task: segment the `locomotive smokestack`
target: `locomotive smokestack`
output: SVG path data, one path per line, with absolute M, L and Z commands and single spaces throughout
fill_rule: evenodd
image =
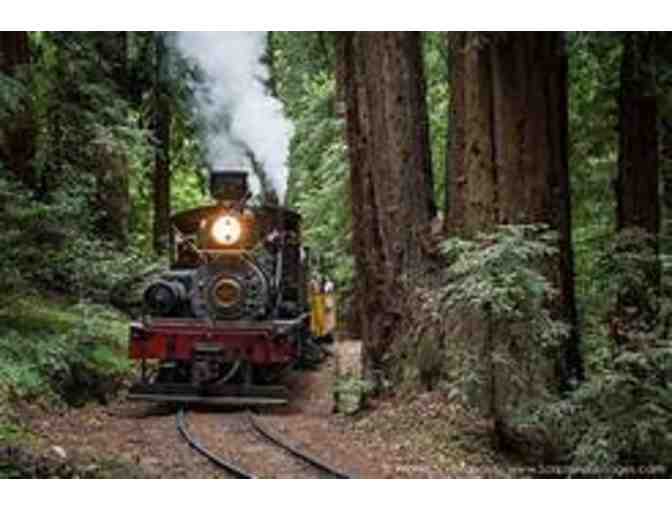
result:
M 270 95 L 266 85 L 270 72 L 262 60 L 266 50 L 267 32 L 177 32 L 176 45 L 185 57 L 194 61 L 204 72 L 204 80 L 192 84 L 199 110 L 205 122 L 205 139 L 208 159 L 212 168 L 230 167 L 243 168 L 250 152 L 264 173 L 264 180 L 272 186 L 280 201 L 284 202 L 287 187 L 289 143 L 293 132 L 293 124 L 285 117 L 281 101 Z M 253 172 L 249 172 L 252 191 L 258 193 L 260 186 Z
M 210 172 L 210 192 L 212 197 L 219 201 L 242 202 L 247 198 L 249 193 L 248 180 L 248 173 L 245 171 L 223 170 L 218 170 Z

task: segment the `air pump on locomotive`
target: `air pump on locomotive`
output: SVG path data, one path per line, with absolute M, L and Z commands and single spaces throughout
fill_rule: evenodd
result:
M 308 284 L 308 257 L 302 244 L 299 214 L 287 208 L 272 205 L 250 206 L 246 172 L 229 171 L 211 173 L 210 188 L 215 204 L 185 211 L 172 216 L 171 267 L 145 289 L 142 320 L 132 323 L 130 334 L 130 357 L 140 362 L 140 380 L 129 390 L 129 398 L 139 400 L 220 404 L 285 403 L 289 397 L 280 377 L 297 363 L 313 362 L 319 358 L 319 346 L 314 342 L 316 335 L 323 336 L 331 332 L 323 325 L 316 330 L 315 325 L 325 313 L 322 300 L 311 300 Z

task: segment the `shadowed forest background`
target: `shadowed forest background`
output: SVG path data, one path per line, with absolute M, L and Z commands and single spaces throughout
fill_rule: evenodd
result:
M 438 392 L 457 406 L 467 422 L 483 426 L 498 449 L 515 454 L 522 462 L 608 467 L 640 465 L 672 466 L 672 108 L 672 36 L 656 32 L 622 33 L 268 32 L 265 60 L 271 73 L 266 85 L 293 122 L 287 204 L 303 214 L 304 240 L 319 257 L 318 270 L 336 282 L 342 334 L 363 339 L 365 378 L 348 383 L 366 409 L 366 398 L 413 400 L 425 392 Z M 199 82 L 201 70 L 174 50 L 170 32 L 1 32 L 0 37 L 0 361 L 0 444 L 30 441 L 17 408 L 29 401 L 48 410 L 106 400 L 121 389 L 131 370 L 125 353 L 128 317 L 139 314 L 137 288 L 165 262 L 171 213 L 208 203 L 206 158 L 191 85 Z M 276 200 L 260 174 L 264 198 Z

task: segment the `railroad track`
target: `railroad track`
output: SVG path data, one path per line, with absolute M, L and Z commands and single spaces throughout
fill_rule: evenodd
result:
M 251 410 L 246 410 L 245 417 L 247 422 L 253 430 L 265 440 L 320 471 L 321 473 L 334 478 L 345 479 L 351 479 L 350 475 L 330 466 L 319 459 L 294 446 L 259 421 Z M 202 445 L 200 441 L 190 433 L 186 425 L 184 408 L 179 408 L 176 417 L 177 430 L 189 445 L 193 449 L 217 466 L 237 478 L 246 479 L 253 479 L 258 477 L 236 464 L 217 455 Z

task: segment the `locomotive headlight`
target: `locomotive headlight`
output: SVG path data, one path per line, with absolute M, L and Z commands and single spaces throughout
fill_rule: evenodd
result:
M 213 223 L 211 232 L 214 239 L 218 244 L 229 246 L 237 243 L 240 239 L 242 231 L 240 221 L 234 217 L 229 215 L 225 215 L 220 217 Z

